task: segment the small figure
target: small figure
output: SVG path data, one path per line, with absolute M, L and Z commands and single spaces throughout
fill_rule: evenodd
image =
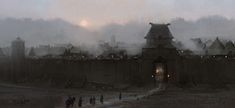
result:
M 74 104 L 76 100 L 76 98 L 74 97 L 72 97 L 71 102 L 71 104 L 72 108 Z
M 72 97 L 70 96 L 68 96 L 68 98 L 65 102 L 66 108 L 69 108 L 71 105 Z
M 119 100 L 122 100 L 122 93 L 120 92 L 119 96 Z
M 102 94 L 100 98 L 100 103 L 103 104 L 103 100 L 104 98 Z
M 89 103 L 90 101 L 90 104 L 93 104 L 93 98 L 91 96 Z
M 81 107 L 82 107 L 82 100 L 83 102 L 82 97 L 80 97 L 78 102 L 78 106 Z
M 96 103 L 96 100 L 95 95 L 92 100 L 93 100 L 93 105 L 97 104 Z

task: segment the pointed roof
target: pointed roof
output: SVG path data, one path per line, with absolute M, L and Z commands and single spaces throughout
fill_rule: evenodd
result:
M 29 56 L 34 57 L 32 56 L 36 56 L 35 52 L 33 47 L 30 49 Z
M 15 42 L 24 42 L 24 40 L 23 40 L 19 37 L 17 37 L 16 40 L 12 41 Z
M 228 49 L 235 49 L 234 43 L 232 41 L 228 41 L 225 45 L 225 48 Z
M 221 50 L 225 49 L 225 47 L 219 39 L 218 36 L 214 42 L 213 42 L 209 48 L 210 49 L 223 49 Z
M 146 37 L 145 36 L 146 39 L 150 38 L 154 38 L 159 39 L 159 38 L 168 39 L 173 39 L 173 37 L 168 27 L 170 24 L 158 24 L 150 23 L 151 27 L 151 28 L 148 33 Z

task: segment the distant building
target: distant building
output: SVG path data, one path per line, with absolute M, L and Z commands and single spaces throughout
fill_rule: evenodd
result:
M 151 72 L 148 74 L 142 74 L 142 76 L 146 75 L 146 77 L 145 81 L 151 74 L 157 78 L 160 78 L 161 76 L 161 81 L 168 82 L 168 79 L 171 83 L 172 82 L 176 81 L 177 77 L 176 76 L 177 71 L 176 68 L 177 60 L 179 57 L 179 55 L 177 51 L 175 46 L 173 46 L 173 37 L 168 27 L 170 25 L 168 24 L 156 24 L 150 23 L 151 27 L 146 37 L 145 38 L 147 42 L 146 41 L 146 46 L 143 48 L 142 53 L 143 61 L 142 65 L 143 69 L 142 72 Z M 158 70 L 161 69 L 161 71 Z
M 3 51 L 2 52 L 2 48 L 0 48 L 0 57 L 4 57 L 5 55 Z
M 229 55 L 234 55 L 235 53 L 235 47 L 233 42 L 232 41 L 228 41 L 225 45 L 225 53 Z
M 209 47 L 206 52 L 207 52 L 208 55 L 224 55 L 225 51 L 225 47 L 221 41 L 220 41 L 218 37 L 217 37 L 215 41 L 210 45 L 212 46 L 209 46 Z
M 35 57 L 36 56 L 33 46 L 30 50 L 29 55 L 29 57 Z
M 17 37 L 17 39 L 13 41 L 12 40 L 11 48 L 12 52 L 11 50 L 11 55 L 12 59 L 16 60 L 20 60 L 25 58 L 25 42 L 19 37 Z
M 41 58 L 40 57 L 36 58 L 32 57 L 26 58 L 23 63 L 17 63 L 13 65 L 7 65 L 11 63 L 0 61 L 0 72 L 12 72 L 33 73 L 28 77 L 23 74 L 19 74 L 22 80 L 35 81 L 42 81 L 49 82 L 53 85 L 59 83 L 67 85 L 69 81 L 69 86 L 80 87 L 95 85 L 94 87 L 103 89 L 102 85 L 107 85 L 112 88 L 116 85 L 129 85 L 142 86 L 150 84 L 158 85 L 159 87 L 166 88 L 165 84 L 171 83 L 173 84 L 191 86 L 189 85 L 208 84 L 218 85 L 228 83 L 228 84 L 235 83 L 235 75 L 234 71 L 235 59 L 235 46 L 232 41 L 228 41 L 226 44 L 221 42 L 218 37 L 213 41 L 210 40 L 205 42 L 200 39 L 193 39 L 192 43 L 196 45 L 199 50 L 195 51 L 207 52 L 207 55 L 201 54 L 200 53 L 192 54 L 194 49 L 180 49 L 183 45 L 174 41 L 174 39 L 169 28 L 168 29 L 169 24 L 156 24 L 150 23 L 151 27 L 145 38 L 146 40 L 145 46 L 142 47 L 142 54 L 138 56 L 128 57 L 123 50 L 121 50 L 116 42 L 115 38 L 111 38 L 111 45 L 108 43 L 99 44 L 103 52 L 100 58 L 99 56 L 94 57 L 90 56 L 88 52 L 83 49 L 74 47 L 70 45 L 67 47 L 59 46 L 61 47 L 42 46 L 32 49 L 29 54 L 31 56 L 37 55 L 46 56 Z M 24 41 L 18 38 L 12 42 L 12 58 L 17 59 L 21 59 L 26 55 L 24 54 L 25 50 Z M 160 84 L 164 82 L 164 85 Z

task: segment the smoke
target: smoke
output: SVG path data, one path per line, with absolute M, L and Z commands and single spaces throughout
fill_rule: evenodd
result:
M 188 21 L 181 18 L 176 19 L 171 22 L 171 24 L 170 28 L 174 37 L 179 41 L 181 41 L 187 49 L 196 50 L 197 50 L 197 47 L 192 43 L 191 39 L 194 38 L 201 38 L 204 42 L 208 40 L 213 40 L 217 37 L 218 37 L 223 40 L 230 40 L 234 41 L 235 39 L 235 30 L 234 32 L 235 26 L 235 20 L 233 19 L 229 19 L 225 17 L 219 16 L 207 16 L 209 17 L 204 17 L 199 19 L 195 21 Z
M 0 19 L 0 34 L 1 32 L 0 41 L 0 47 L 6 47 L 10 46 L 11 42 L 17 38 L 15 37 L 21 37 L 26 42 L 26 46 L 28 47 L 32 46 L 37 47 L 41 45 L 50 45 L 52 46 L 60 44 L 66 44 L 70 43 L 75 46 L 79 46 L 85 49 L 94 54 L 101 51 L 98 47 L 101 41 L 106 42 L 110 42 L 112 36 L 115 36 L 117 44 L 119 44 L 119 47 L 126 49 L 128 54 L 136 54 L 140 52 L 144 41 L 144 37 L 148 29 L 149 29 L 148 24 L 139 23 L 135 22 L 130 22 L 124 25 L 118 24 L 110 24 L 105 26 L 98 30 L 94 31 L 69 23 L 61 19 L 47 20 L 41 20 L 23 19 L 8 18 L 6 19 Z
M 71 43 L 76 46 L 82 46 L 86 49 L 90 49 L 90 52 L 94 53 L 99 51 L 98 47 L 100 41 L 109 42 L 114 35 L 121 48 L 122 47 L 127 49 L 129 54 L 133 54 L 140 53 L 141 49 L 145 43 L 145 39 L 144 38 L 151 26 L 147 23 L 139 22 L 134 21 L 123 24 L 112 23 L 102 27 L 97 30 L 90 30 L 70 23 L 61 19 L 47 20 L 18 19 L 12 18 L 6 19 L 0 19 L 0 34 L 1 32 L 0 41 L 0 47 L 5 47 L 10 46 L 11 41 L 18 37 L 18 36 L 25 40 L 27 47 L 43 45 L 49 45 Z M 188 21 L 181 18 L 175 19 L 171 21 L 170 29 L 172 33 L 176 40 L 182 42 L 187 49 L 197 49 L 194 44 L 189 40 L 192 38 L 200 38 L 204 41 L 207 39 L 214 39 L 218 37 L 225 40 L 235 40 L 235 20 L 220 16 L 210 16 L 201 18 L 195 21 Z

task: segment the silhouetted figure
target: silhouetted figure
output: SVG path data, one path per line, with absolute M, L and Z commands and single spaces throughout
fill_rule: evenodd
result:
M 70 104 L 68 98 L 65 102 L 66 108 L 69 108 L 70 106 Z
M 71 104 L 72 108 L 74 104 L 76 100 L 76 98 L 74 97 L 72 97 L 71 102 Z
M 93 104 L 93 98 L 91 96 L 89 103 L 90 101 L 90 104 Z
M 95 95 L 92 100 L 93 101 L 93 105 L 97 104 L 96 103 L 96 100 Z
M 119 96 L 119 100 L 122 100 L 122 93 L 120 91 Z
M 83 102 L 82 97 L 80 97 L 78 102 L 78 106 L 81 107 L 82 107 L 82 100 Z
M 66 108 L 70 108 L 68 107 L 72 106 L 73 100 L 74 99 L 70 96 L 68 96 L 68 98 L 65 102 Z
M 103 104 L 104 100 L 104 98 L 102 94 L 100 97 L 100 103 Z

